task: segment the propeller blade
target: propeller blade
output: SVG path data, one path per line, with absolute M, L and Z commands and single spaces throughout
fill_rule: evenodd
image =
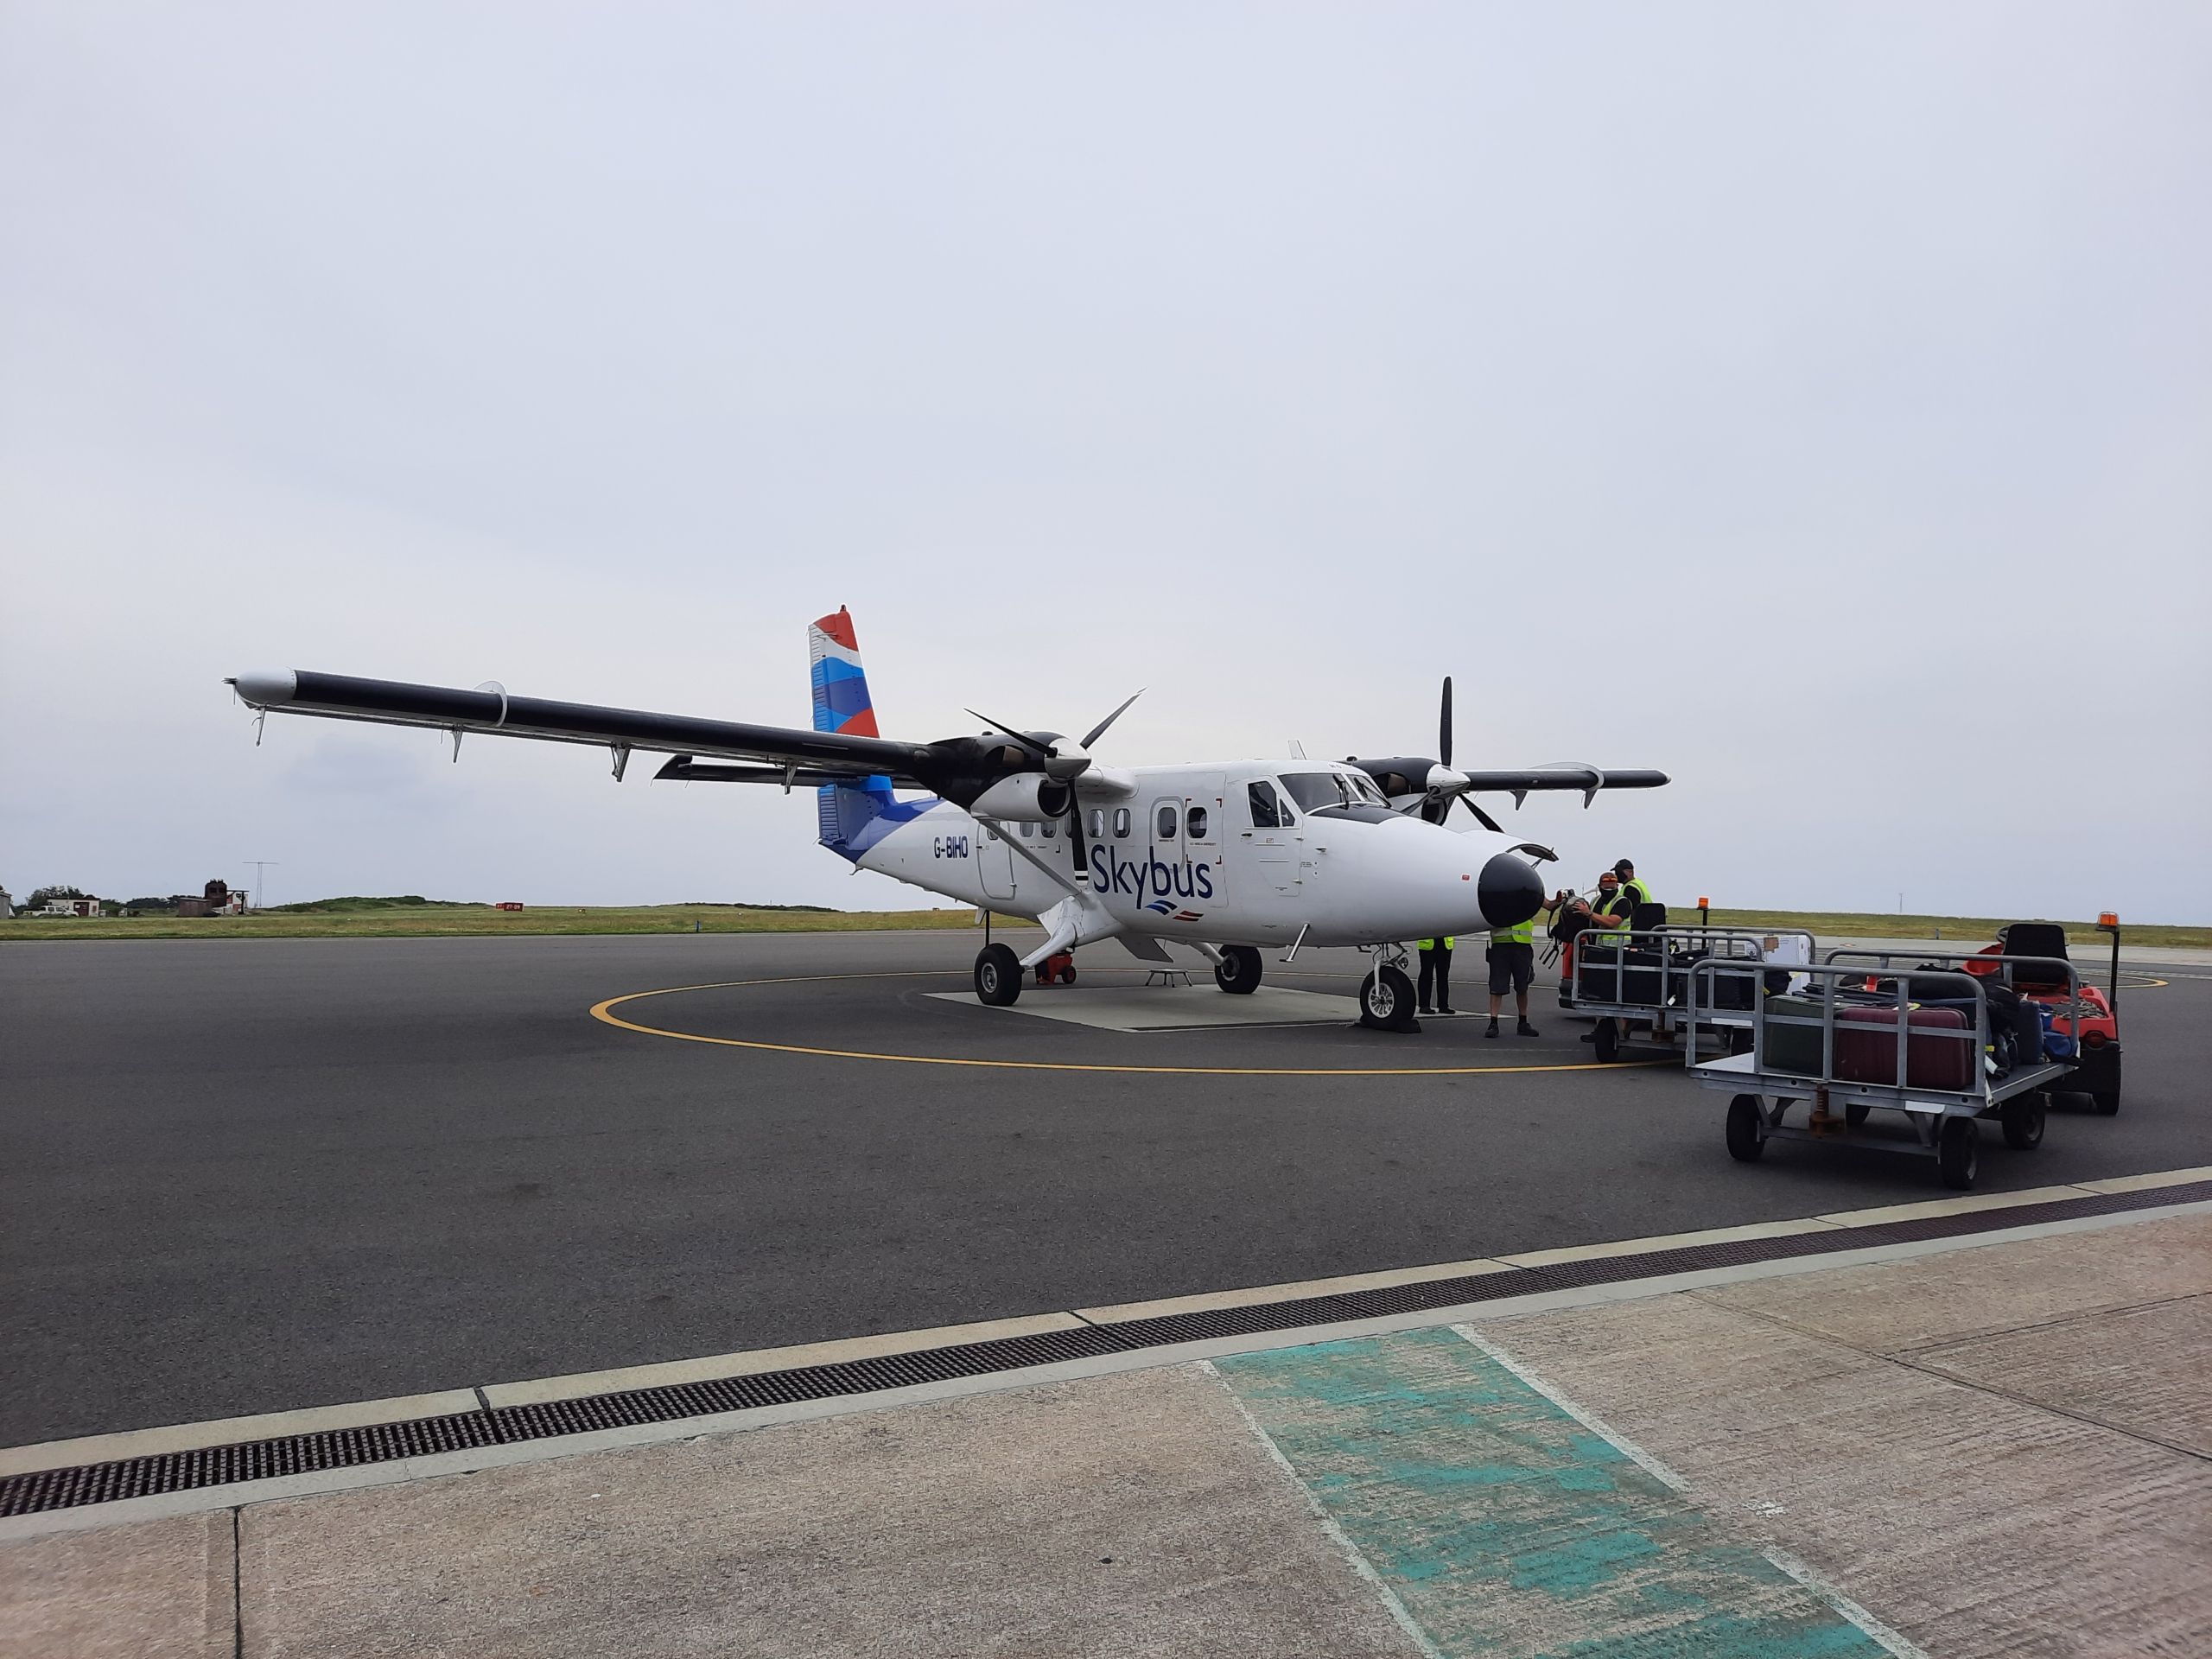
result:
M 1458 798 L 1485 828 L 1496 833 L 1503 833 L 1500 824 L 1467 795 L 1462 794 Z
M 1071 790 L 1069 808 L 1066 815 L 1075 868 L 1074 874 L 1078 885 L 1090 886 L 1088 852 L 1082 821 L 1082 807 Z
M 1080 747 L 1088 750 L 1097 740 L 1143 692 L 1146 688 L 1141 688 L 1093 728 L 1080 740 Z
M 1031 737 L 971 709 L 964 711 L 986 725 L 1012 739 L 1025 749 L 1043 760 L 1051 758 L 1051 751 L 1040 746 Z
M 1452 764 L 1452 688 L 1451 677 L 1447 676 L 1443 678 L 1440 721 L 1439 760 L 1442 765 L 1448 766 Z

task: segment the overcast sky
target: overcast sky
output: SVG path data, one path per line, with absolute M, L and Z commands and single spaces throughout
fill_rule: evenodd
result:
M 770 791 L 613 781 L 593 751 L 431 735 L 272 717 L 262 748 L 221 677 L 285 664 L 804 726 L 808 620 L 850 605 L 886 733 L 925 740 L 975 728 L 961 707 L 1078 731 L 1141 683 L 1151 688 L 1101 747 L 1110 761 L 1431 750 L 1439 676 L 1456 676 L 1461 763 L 1661 766 L 1676 782 L 1649 796 L 1532 803 L 1517 821 L 1581 877 L 1629 853 L 1666 900 L 1843 908 L 2212 920 L 2212 10 L 2200 4 L 1263 5 L 130 5 L 9 0 L 0 14 L 1 884 L 168 893 L 268 858 L 270 899 L 381 891 L 548 903 L 734 899 L 887 907 L 914 896 L 815 847 L 812 802 Z

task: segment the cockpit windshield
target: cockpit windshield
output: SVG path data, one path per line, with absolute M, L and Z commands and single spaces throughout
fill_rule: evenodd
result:
M 1286 773 L 1281 780 L 1285 791 L 1306 811 L 1356 804 L 1388 805 L 1387 800 L 1370 779 L 1362 773 L 1318 772 Z

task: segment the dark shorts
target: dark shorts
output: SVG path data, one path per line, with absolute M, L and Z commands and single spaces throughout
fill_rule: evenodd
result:
M 1489 991 L 1492 995 L 1503 995 L 1510 992 L 1527 992 L 1532 981 L 1535 964 L 1534 946 L 1529 944 L 1494 944 L 1488 947 L 1487 957 L 1490 967 Z

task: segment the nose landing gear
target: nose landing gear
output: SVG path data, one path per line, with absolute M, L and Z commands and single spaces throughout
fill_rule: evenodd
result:
M 1402 969 L 1405 955 L 1402 947 L 1390 947 L 1390 952 L 1362 982 L 1359 994 L 1360 1014 L 1357 1023 L 1364 1027 L 1401 1033 L 1414 1033 L 1421 1029 L 1416 1020 L 1416 990 L 1412 980 Z

